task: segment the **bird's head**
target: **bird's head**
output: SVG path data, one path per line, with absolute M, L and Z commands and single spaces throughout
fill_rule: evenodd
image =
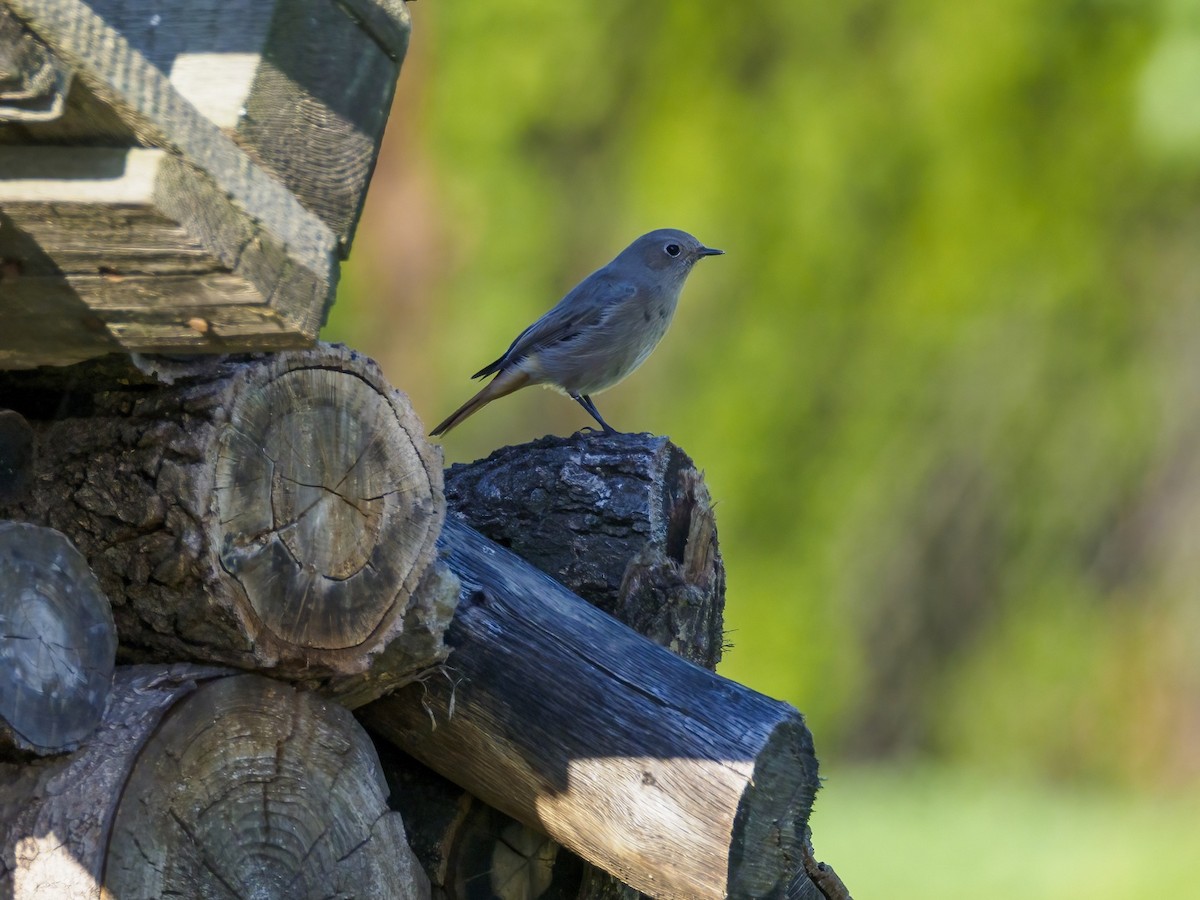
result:
M 706 256 L 721 255 L 724 251 L 707 247 L 689 233 L 676 229 L 659 229 L 640 236 L 614 260 L 614 264 L 620 266 L 626 265 L 643 267 L 667 276 L 685 277 L 697 260 Z

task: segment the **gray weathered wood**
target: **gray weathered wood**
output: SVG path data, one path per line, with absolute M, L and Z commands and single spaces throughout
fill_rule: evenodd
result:
M 62 116 L 71 79 L 71 73 L 61 65 L 47 47 L 24 27 L 6 8 L 0 5 L 0 124 L 16 122 L 43 122 L 52 121 Z
M 164 150 L 145 149 L 0 147 L 0 237 L 0 300 L 0 367 L 65 364 L 115 350 L 192 352 L 293 347 L 309 341 L 245 272 L 236 275 L 209 249 L 190 236 L 170 211 L 179 198 L 173 192 L 180 163 Z M 315 322 L 303 327 L 315 333 Z
M 439 542 L 450 566 L 463 582 L 463 594 L 447 638 L 454 650 L 446 680 L 433 677 L 365 707 L 360 714 L 372 729 L 496 808 L 545 833 L 637 889 L 662 898 L 757 897 L 780 895 L 800 865 L 802 836 L 818 782 L 811 738 L 798 711 L 704 670 L 647 641 L 451 517 Z
M 722 652 L 725 573 L 719 550 L 711 499 L 701 474 L 687 455 L 665 437 L 642 434 L 605 435 L 580 432 L 568 438 L 550 436 L 527 444 L 501 448 L 485 459 L 451 467 L 446 474 L 447 505 L 454 515 L 651 640 L 706 668 L 714 670 Z M 603 871 L 587 864 L 575 889 L 542 896 L 575 900 L 634 900 L 642 896 Z
M 308 267 L 314 276 L 330 270 L 329 251 L 334 241 L 328 226 L 303 208 L 293 195 L 247 157 L 226 134 L 174 88 L 165 74 L 149 62 L 103 15 L 81 0 L 3 0 L 21 20 L 68 65 L 146 141 L 174 152 L 201 172 L 189 176 L 209 178 L 214 189 L 231 200 L 244 217 L 247 210 L 253 217 L 245 222 L 262 239 L 286 246 L 295 264 Z M 210 227 L 190 229 L 203 239 L 205 231 L 218 232 L 234 223 L 197 221 L 183 224 Z
M 340 896 L 428 897 L 428 883 L 406 844 L 400 815 L 386 810 L 386 787 L 370 741 L 343 707 L 258 676 L 192 666 L 144 667 L 118 670 L 111 703 L 98 734 L 75 754 L 24 766 L 0 764 L 0 893 L 17 898 L 163 897 Z
M 338 260 L 347 250 L 378 149 L 408 31 L 407 10 L 398 0 L 235 2 L 164 0 L 3 0 L 14 16 L 76 74 L 79 89 L 69 92 L 64 124 L 50 128 L 24 127 L 0 137 L 10 147 L 0 162 L 0 261 L 0 310 L 0 367 L 64 364 L 117 349 L 146 352 L 223 352 L 305 346 L 313 342 L 335 293 Z M 106 147 L 73 148 L 73 167 L 38 143 L 44 142 L 104 143 Z M 130 208 L 131 231 L 122 234 L 111 226 Z M 147 255 L 135 254 L 141 235 L 148 236 Z M 175 275 L 172 284 L 157 284 L 166 269 Z
M 320 216 L 338 236 L 343 256 L 347 255 L 390 110 L 401 61 L 407 46 L 410 21 L 406 6 L 398 0 L 358 0 L 354 4 L 324 0 L 293 0 L 276 4 L 270 31 L 233 137 L 265 167 L 277 175 L 308 209 Z
M 306 208 L 320 217 L 335 232 L 344 252 L 348 249 L 388 115 L 400 65 L 407 47 L 411 19 L 402 0 L 286 0 L 95 0 L 89 6 L 141 56 L 168 79 L 173 89 L 293 192 Z
M 110 819 L 136 754 L 165 712 L 204 681 L 225 674 L 228 670 L 192 666 L 119 668 L 113 680 L 110 702 L 100 728 L 79 752 L 26 765 L 0 763 L 0 896 L 17 898 L 55 897 L 76 900 L 97 900 Z
M 436 572 L 435 541 L 444 514 L 439 453 L 424 440 L 422 424 L 372 361 L 348 349 L 323 345 L 316 349 L 273 356 L 214 358 L 170 376 L 174 384 L 160 384 L 119 356 L 59 369 L 0 373 L 0 395 L 29 420 L 39 444 L 31 493 L 0 514 L 64 530 L 85 555 L 113 605 L 124 659 L 194 659 L 270 669 L 276 674 L 363 700 L 419 673 L 445 656 L 442 635 L 453 609 L 456 582 Z M 386 650 L 388 671 L 367 669 Z
M 73 750 L 91 735 L 100 721 L 108 696 L 114 666 L 117 638 L 110 606 L 84 559 L 63 534 L 52 529 L 14 522 L 0 522 L 0 747 L 44 756 Z
M 685 452 L 665 437 L 642 434 L 609 435 L 580 433 L 568 438 L 548 437 L 526 444 L 501 448 L 483 460 L 451 467 L 446 474 L 447 504 L 460 519 L 651 640 L 707 668 L 714 670 L 722 652 L 725 578 L 711 500 L 702 475 Z

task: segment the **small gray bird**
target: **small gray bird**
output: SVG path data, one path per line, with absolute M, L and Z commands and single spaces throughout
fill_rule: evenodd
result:
M 605 266 L 589 275 L 543 316 L 519 335 L 501 357 L 471 376 L 476 379 L 495 374 L 495 378 L 431 432 L 432 437 L 443 435 L 488 403 L 524 387 L 539 384 L 559 389 L 580 404 L 608 433 L 615 433 L 597 410 L 590 396 L 618 383 L 642 364 L 665 334 L 674 312 L 684 282 L 698 258 L 724 253 L 705 246 L 688 233 L 674 229 L 661 229 L 642 235 Z

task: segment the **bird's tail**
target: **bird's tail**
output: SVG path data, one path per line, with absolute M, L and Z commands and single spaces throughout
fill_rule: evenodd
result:
M 511 369 L 498 375 L 468 401 L 430 432 L 431 437 L 442 436 L 478 410 L 492 401 L 512 393 L 530 383 L 531 377 L 527 372 L 515 369 Z

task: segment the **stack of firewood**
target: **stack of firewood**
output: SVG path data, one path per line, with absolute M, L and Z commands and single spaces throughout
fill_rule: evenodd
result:
M 708 491 L 692 460 L 663 437 L 585 434 L 512 448 L 447 473 L 421 422 L 372 361 L 347 348 L 314 344 L 353 232 L 409 33 L 401 0 L 227 0 L 221 3 L 106 0 L 0 0 L 0 893 L 17 897 L 235 897 L 664 898 L 844 896 L 834 874 L 812 858 L 807 825 L 818 778 L 811 737 L 798 711 L 713 674 L 723 642 L 724 573 Z

